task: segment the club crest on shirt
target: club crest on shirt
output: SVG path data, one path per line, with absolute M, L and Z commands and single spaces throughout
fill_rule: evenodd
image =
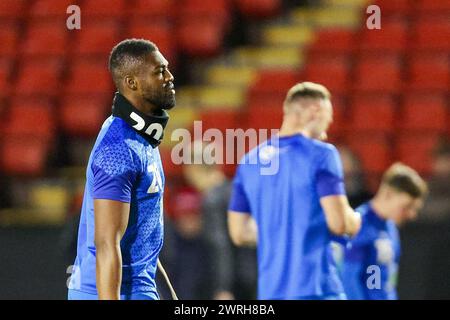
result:
M 382 264 L 389 264 L 393 261 L 394 257 L 394 251 L 393 247 L 392 242 L 387 236 L 386 234 L 382 233 L 381 233 L 379 238 L 375 241 L 375 245 L 374 243 L 377 253 L 377 263 Z
M 263 147 L 259 150 L 259 155 L 260 161 L 266 163 L 272 159 L 277 153 L 279 149 L 271 145 L 268 145 Z

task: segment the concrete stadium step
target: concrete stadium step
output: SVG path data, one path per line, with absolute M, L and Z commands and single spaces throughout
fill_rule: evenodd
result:
M 313 32 L 310 27 L 303 24 L 287 24 L 283 25 L 268 26 L 264 29 L 263 34 L 263 40 L 266 44 L 271 45 L 278 45 L 303 46 L 307 44 L 312 40 L 313 36 Z
M 303 61 L 302 55 L 297 46 L 291 47 L 268 46 L 266 47 L 246 47 L 238 48 L 233 54 L 233 59 L 237 65 L 251 66 L 259 69 L 266 68 L 283 68 L 288 69 L 300 67 Z
M 212 85 L 235 86 L 246 87 L 255 79 L 256 73 L 255 68 L 242 66 L 230 65 L 217 65 L 209 68 L 206 73 L 206 81 Z
M 321 28 L 330 27 L 343 27 L 354 28 L 358 27 L 361 22 L 362 17 L 361 10 L 357 7 L 350 9 L 343 6 L 332 6 L 334 7 L 314 8 L 301 8 L 293 10 L 290 16 L 292 22 Z

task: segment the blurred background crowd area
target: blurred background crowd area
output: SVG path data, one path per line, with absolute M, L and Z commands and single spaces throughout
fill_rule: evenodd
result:
M 348 195 L 354 207 L 369 199 L 376 189 L 383 171 L 395 161 L 402 161 L 419 171 L 430 182 L 430 195 L 417 221 L 401 228 L 404 251 L 400 274 L 400 298 L 450 298 L 450 256 L 445 249 L 450 240 L 450 146 L 449 105 L 450 4 L 448 0 L 321 0 L 19 0 L 0 0 L 0 176 L 0 255 L 5 258 L 0 264 L 0 297 L 65 298 L 65 269 L 73 262 L 78 221 L 84 189 L 87 159 L 101 124 L 110 113 L 114 87 L 107 69 L 108 54 L 114 45 L 124 38 L 144 38 L 154 41 L 170 63 L 177 91 L 177 106 L 172 110 L 164 141 L 160 147 L 166 178 L 165 202 L 166 240 L 163 256 L 181 298 L 254 298 L 256 275 L 254 250 L 236 250 L 229 241 L 226 231 L 226 209 L 230 182 L 236 165 L 206 167 L 199 165 L 184 166 L 172 164 L 170 153 L 177 141 L 170 141 L 171 133 L 178 128 L 192 129 L 194 120 L 202 120 L 203 131 L 215 127 L 223 132 L 228 128 L 279 128 L 282 120 L 282 103 L 287 90 L 298 81 L 317 81 L 328 87 L 333 95 L 334 119 L 328 139 L 338 146 L 343 160 Z M 381 30 L 371 30 L 366 27 L 367 8 L 372 3 L 381 8 Z M 67 30 L 67 7 L 74 4 L 81 8 L 81 30 Z

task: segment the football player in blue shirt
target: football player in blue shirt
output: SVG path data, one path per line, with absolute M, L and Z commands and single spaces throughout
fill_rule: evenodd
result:
M 296 85 L 289 90 L 285 99 L 283 108 L 284 114 L 283 122 L 279 133 L 246 154 L 239 165 L 234 179 L 232 195 L 230 200 L 228 218 L 230 236 L 235 244 L 241 246 L 257 244 L 258 266 L 258 299 L 345 299 L 344 291 L 332 255 L 331 240 L 336 235 L 353 235 L 360 229 L 360 215 L 353 211 L 348 202 L 344 189 L 342 165 L 337 150 L 333 145 L 320 141 L 326 139 L 326 132 L 332 120 L 332 106 L 330 100 L 330 94 L 324 86 L 309 82 L 304 82 Z
M 400 241 L 397 226 L 409 220 L 415 219 L 419 210 L 422 206 L 427 190 L 427 186 L 418 173 L 411 168 L 400 163 L 391 166 L 384 175 L 378 192 L 372 200 L 355 209 L 362 214 L 362 224 L 360 232 L 345 246 L 342 268 L 342 277 L 346 294 L 349 299 L 362 300 L 393 300 L 398 299 L 396 289 L 398 268 L 400 255 Z
M 163 200 L 164 178 L 158 149 L 168 118 L 166 110 L 175 106 L 174 78 L 169 70 L 167 61 L 152 42 L 145 40 L 129 39 L 121 42 L 113 48 L 109 61 L 109 69 L 118 91 L 114 98 L 111 116 L 104 122 L 89 158 L 86 175 L 87 179 L 78 234 L 77 255 L 69 285 L 68 299 L 158 299 L 155 277 L 158 256 L 163 243 Z

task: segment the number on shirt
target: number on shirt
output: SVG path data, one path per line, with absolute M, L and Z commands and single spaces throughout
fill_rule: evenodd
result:
M 150 164 L 147 169 L 148 171 L 149 172 L 153 174 L 153 178 L 150 186 L 148 189 L 147 193 L 155 193 L 160 191 L 161 189 L 162 183 L 162 179 L 159 171 L 158 168 L 155 163 Z

